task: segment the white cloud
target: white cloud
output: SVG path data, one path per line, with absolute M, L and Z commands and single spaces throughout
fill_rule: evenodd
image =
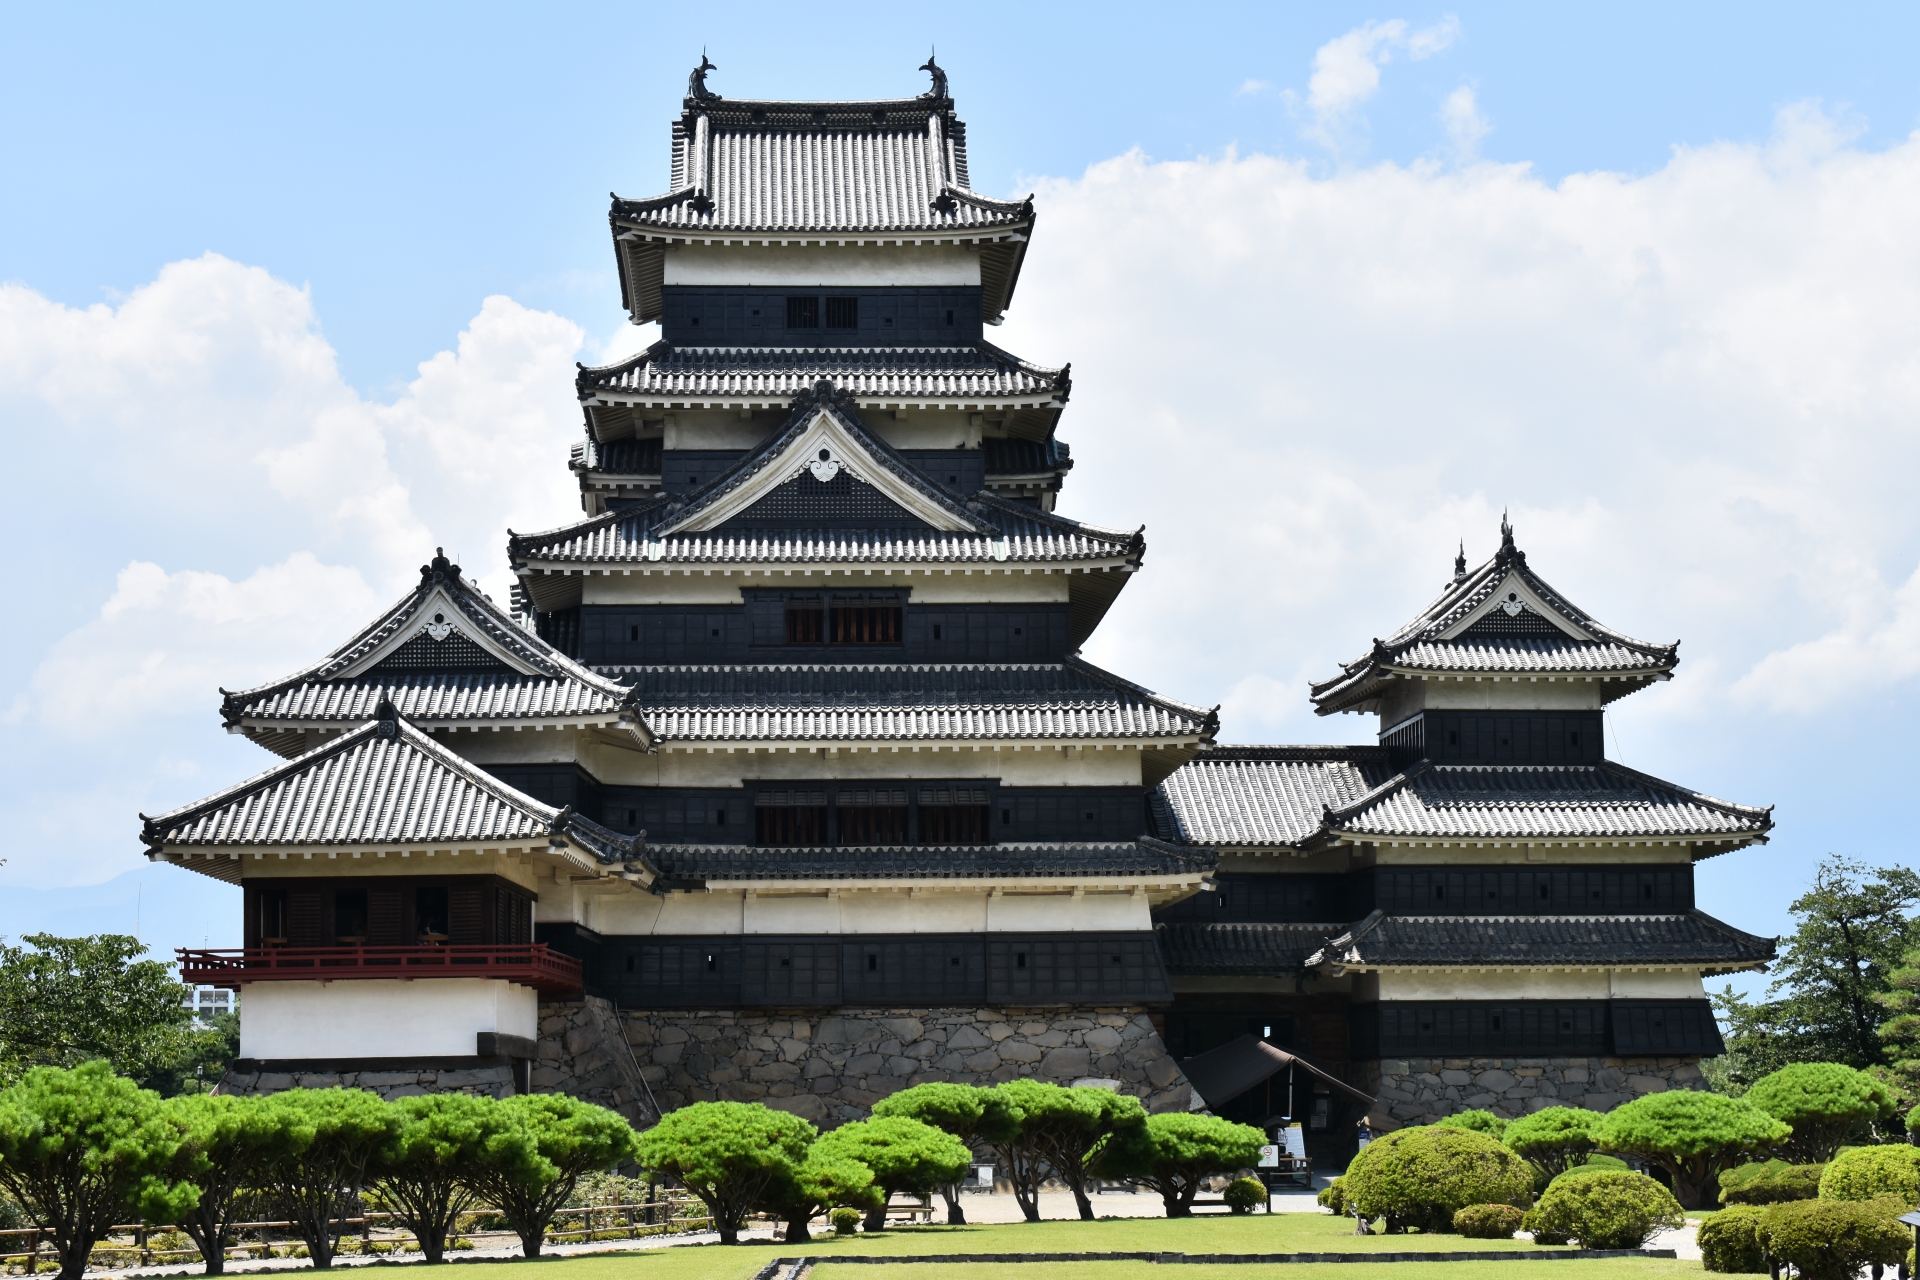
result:
M 1659 740 L 1664 722 L 1731 712 L 1833 714 L 1920 672 L 1920 508 L 1909 491 L 1920 457 L 1920 245 L 1907 230 L 1920 218 L 1920 138 L 1875 154 L 1852 150 L 1818 111 L 1785 111 L 1768 145 L 1686 148 L 1645 177 L 1590 172 L 1548 185 L 1523 166 L 1477 164 L 1451 172 L 1386 164 L 1321 176 L 1309 165 L 1259 155 L 1167 164 L 1125 155 L 1039 192 L 1047 218 L 1002 341 L 1025 356 L 1075 363 L 1075 398 L 1062 426 L 1079 459 L 1062 510 L 1109 526 L 1148 521 L 1149 560 L 1089 649 L 1095 660 L 1186 699 L 1246 709 L 1255 726 L 1226 719 L 1227 737 L 1362 738 L 1371 725 L 1312 720 L 1300 689 L 1413 614 L 1442 583 L 1461 535 L 1474 559 L 1490 554 L 1499 511 L 1508 505 L 1534 565 L 1608 623 L 1651 639 L 1686 638 L 1679 684 L 1623 703 L 1637 740 Z M 1294 690 L 1289 722 L 1275 722 L 1274 690 Z M 1140 297 L 1155 300 L 1152 331 L 1139 329 Z
M 1476 92 L 1473 87 L 1464 85 L 1454 90 L 1443 102 L 1440 117 L 1456 156 L 1462 163 L 1477 158 L 1478 145 L 1491 130 L 1491 126 L 1479 110 Z
M 1366 23 L 1327 42 L 1316 51 L 1305 102 L 1314 119 L 1309 134 L 1329 147 L 1337 146 L 1339 131 L 1355 109 L 1373 97 L 1379 89 L 1382 69 L 1398 51 L 1417 61 L 1445 50 L 1458 34 L 1458 20 L 1450 16 L 1439 23 L 1409 33 L 1409 24 L 1403 19 Z
M 1269 82 L 1254 78 L 1250 78 L 1243 81 L 1236 92 L 1240 96 L 1255 96 L 1268 90 L 1272 87 Z

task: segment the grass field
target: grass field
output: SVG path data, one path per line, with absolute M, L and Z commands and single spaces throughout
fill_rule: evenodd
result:
M 902 1228 L 844 1239 L 824 1237 L 807 1246 L 757 1242 L 736 1246 L 687 1246 L 549 1260 L 537 1264 L 550 1280 L 746 1280 L 770 1259 L 783 1256 L 1054 1252 L 1137 1252 L 1226 1253 L 1534 1250 L 1525 1241 L 1477 1241 L 1449 1235 L 1353 1236 L 1349 1221 L 1311 1213 L 1177 1219 L 1131 1219 Z M 1624 1260 L 1292 1265 L 1287 1268 L 1288 1280 L 1479 1280 L 1657 1280 L 1702 1274 L 1698 1262 L 1646 1259 Z M 1176 1270 L 1145 1262 L 1056 1264 L 821 1265 L 813 1274 L 816 1280 L 1137 1280 L 1247 1280 L 1273 1272 L 1271 1267 L 1182 1265 Z M 525 1262 L 457 1263 L 458 1272 L 444 1280 L 525 1280 Z M 498 1277 L 475 1274 L 498 1269 Z

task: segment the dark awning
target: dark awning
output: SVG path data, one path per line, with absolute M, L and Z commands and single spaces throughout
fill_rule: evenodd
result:
M 1370 1108 L 1376 1099 L 1310 1062 L 1249 1034 L 1223 1046 L 1181 1061 L 1179 1067 L 1210 1108 L 1216 1110 L 1282 1071 L 1295 1066 Z

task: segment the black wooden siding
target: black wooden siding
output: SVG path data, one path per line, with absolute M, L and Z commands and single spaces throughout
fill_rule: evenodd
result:
M 967 780 L 966 785 L 989 788 L 989 843 L 1020 843 L 1042 841 L 1122 841 L 1135 839 L 1146 830 L 1144 793 L 1139 788 L 1043 788 L 1003 787 L 990 780 Z M 601 822 L 626 834 L 645 831 L 650 843 L 743 844 L 753 843 L 755 797 L 762 784 L 750 782 L 743 788 L 688 788 L 604 787 Z M 920 789 L 942 784 L 923 780 L 861 780 L 857 786 L 904 788 L 911 806 L 917 809 Z M 832 792 L 839 784 L 821 780 L 817 786 Z M 784 787 L 792 783 L 766 783 L 765 787 Z
M 1070 604 L 914 604 L 902 593 L 867 592 L 866 597 L 903 599 L 903 643 L 896 645 L 787 645 L 785 620 L 788 596 L 818 597 L 832 593 L 748 589 L 742 605 L 582 606 L 578 660 L 590 665 L 735 664 L 777 662 L 870 662 L 883 652 L 888 662 L 1060 662 L 1070 650 L 1071 610 Z
M 1661 1000 L 1480 1001 L 1386 1002 L 1351 1007 L 1352 1056 L 1356 1061 L 1382 1058 L 1634 1055 L 1711 1056 L 1725 1051 L 1707 1000 Z
M 1242 923 L 1316 923 L 1359 920 L 1377 907 L 1393 915 L 1442 916 L 1676 914 L 1694 909 L 1692 864 L 1658 866 L 1555 866 L 1377 867 L 1343 875 L 1227 872 L 1215 876 L 1216 891 L 1197 894 L 1154 912 L 1155 922 Z
M 1153 913 L 1155 922 L 1182 923 L 1321 923 L 1349 921 L 1367 913 L 1354 910 L 1351 904 L 1360 877 L 1335 874 L 1265 874 L 1221 873 L 1215 877 L 1215 891 L 1198 893 Z
M 1389 749 L 1396 768 L 1424 759 L 1451 764 L 1595 764 L 1604 759 L 1603 712 L 1514 711 L 1429 711 L 1419 714 L 1381 734 L 1380 743 Z
M 1029 1006 L 1068 1004 L 1119 1005 L 1168 1002 L 1172 997 L 1151 933 L 896 935 L 830 938 L 810 936 L 621 937 L 589 934 L 568 926 L 542 926 L 541 939 L 584 961 L 589 991 L 633 1008 L 711 1008 L 881 1006 L 928 1006 L 948 1003 Z
M 580 815 L 600 822 L 603 810 L 603 788 L 597 779 L 576 763 L 544 763 L 540 764 L 489 764 L 479 766 L 505 784 L 555 808 L 572 806 Z
M 978 286 L 913 287 L 775 288 L 748 286 L 668 286 L 663 289 L 662 337 L 674 346 L 969 346 L 982 341 L 981 291 Z M 828 299 L 855 299 L 856 324 L 851 328 L 829 325 L 840 309 L 826 305 Z M 813 324 L 789 329 L 789 299 L 814 299 L 814 306 L 792 308 L 793 319 L 812 318 Z

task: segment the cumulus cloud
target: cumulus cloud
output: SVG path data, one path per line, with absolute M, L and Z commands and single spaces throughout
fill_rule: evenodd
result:
M 1769 143 L 1683 148 L 1646 176 L 1586 172 L 1549 185 L 1522 166 L 1479 163 L 1448 172 L 1384 164 L 1324 176 L 1305 163 L 1255 155 L 1166 164 L 1124 155 L 1040 191 L 1048 219 L 1002 339 L 1023 355 L 1075 362 L 1075 399 L 1062 426 L 1079 459 L 1062 510 L 1116 526 L 1148 521 L 1149 561 L 1089 648 L 1096 659 L 1178 696 L 1235 707 L 1234 739 L 1363 737 L 1371 725 L 1314 721 L 1303 687 L 1414 613 L 1444 582 L 1458 537 L 1475 560 L 1492 552 L 1499 511 L 1509 506 L 1534 565 L 1607 623 L 1653 640 L 1685 637 L 1684 695 L 1663 691 L 1621 704 L 1637 738 L 1654 742 L 1664 718 L 1695 722 L 1671 740 L 1698 742 L 1700 715 L 1840 714 L 1892 680 L 1920 675 L 1920 516 L 1908 480 L 1920 462 L 1920 248 L 1906 230 L 1920 214 L 1920 139 L 1873 154 L 1849 149 L 1832 120 L 1804 107 L 1784 112 Z M 1137 323 L 1140 297 L 1155 301 L 1151 333 Z
M 1417 61 L 1445 50 L 1459 33 L 1457 20 L 1450 17 L 1437 24 L 1409 32 L 1409 23 L 1403 19 L 1366 23 L 1322 45 L 1315 53 L 1305 104 L 1314 119 L 1309 134 L 1331 147 L 1354 110 L 1378 93 L 1382 69 L 1398 51 Z
M 1477 158 L 1479 144 L 1491 130 L 1491 125 L 1480 112 L 1474 87 L 1463 85 L 1449 94 L 1442 104 L 1440 117 L 1457 159 L 1464 162 Z

